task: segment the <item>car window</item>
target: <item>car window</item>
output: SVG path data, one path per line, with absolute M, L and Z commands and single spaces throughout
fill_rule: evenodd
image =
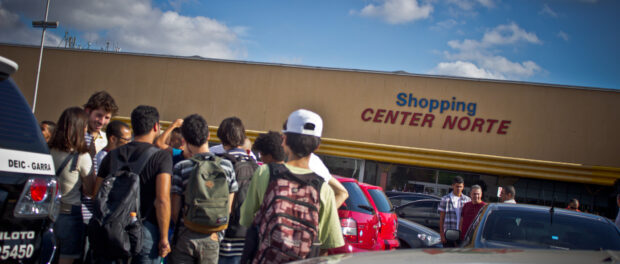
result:
M 0 81 L 0 116 L 0 148 L 19 150 L 42 153 L 49 153 L 43 138 L 37 121 L 33 116 L 29 105 L 21 95 L 19 90 L 15 84 L 11 79 Z
M 554 214 L 552 219 L 548 212 L 514 211 L 493 211 L 487 218 L 483 231 L 483 238 L 492 241 L 497 241 L 521 244 L 528 246 L 546 248 L 559 248 L 592 250 L 605 249 L 620 250 L 620 234 L 617 229 L 613 224 L 596 220 L 586 217 L 581 217 L 573 215 L 564 215 Z
M 372 207 L 361 189 L 357 183 L 353 182 L 342 182 L 342 184 L 346 189 L 349 195 L 342 207 L 343 209 L 353 211 L 365 213 L 371 213 L 373 212 L 368 210 L 364 208 L 372 208 Z
M 393 211 L 393 207 L 389 200 L 387 198 L 385 194 L 381 190 L 377 189 L 369 189 L 368 191 L 374 202 L 379 212 L 388 213 Z

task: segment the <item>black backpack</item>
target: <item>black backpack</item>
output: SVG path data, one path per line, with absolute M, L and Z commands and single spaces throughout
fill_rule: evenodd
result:
M 230 161 L 233 165 L 238 185 L 238 190 L 235 195 L 233 200 L 231 213 L 229 223 L 225 233 L 225 237 L 234 238 L 245 238 L 247 230 L 247 228 L 239 224 L 240 216 L 240 209 L 242 204 L 245 200 L 252 176 L 258 167 L 258 165 L 254 159 L 248 156 L 235 156 L 225 153 L 220 155 Z
M 118 149 L 109 153 L 110 157 L 110 172 L 104 180 L 95 198 L 93 216 L 90 221 L 87 230 L 89 241 L 95 255 L 111 259 L 131 257 L 139 253 L 142 247 L 142 223 L 140 213 L 140 174 L 149 159 L 158 149 L 154 147 L 148 147 L 135 162 L 126 162 L 120 158 Z M 135 216 L 130 215 L 135 211 Z

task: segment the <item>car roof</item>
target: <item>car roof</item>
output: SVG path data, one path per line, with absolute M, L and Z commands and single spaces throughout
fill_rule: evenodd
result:
M 383 190 L 383 188 L 379 186 L 374 185 L 366 183 L 364 183 L 360 182 L 359 185 L 364 188 L 369 189 L 374 189 Z
M 544 213 L 549 213 L 552 207 L 539 205 L 523 204 L 495 203 L 489 203 L 487 206 L 487 211 L 505 211 L 503 210 L 512 211 L 524 211 Z M 555 207 L 553 212 L 557 215 L 568 215 L 587 218 L 594 220 L 602 221 L 606 221 L 605 217 L 587 213 L 574 211 Z
M 409 197 L 428 197 L 424 199 L 433 199 L 440 200 L 441 198 L 441 197 L 434 195 L 430 194 L 416 193 L 410 193 L 408 194 L 399 195 L 388 197 L 391 199 L 395 199 Z
M 429 248 L 427 249 L 419 249 L 365 252 L 352 254 L 335 255 L 318 258 L 314 258 L 294 263 L 348 263 L 359 264 L 392 263 L 396 264 L 401 263 L 431 263 L 435 264 L 450 263 L 560 263 L 566 264 L 575 263 L 590 263 L 605 262 L 614 263 L 620 260 L 620 251 L 616 251 L 554 250 L 526 249 L 468 249 L 462 248 L 458 249 L 448 248 Z
M 357 182 L 357 180 L 353 178 L 346 177 L 338 175 L 336 175 L 332 174 L 333 178 L 334 176 L 338 181 L 343 182 Z

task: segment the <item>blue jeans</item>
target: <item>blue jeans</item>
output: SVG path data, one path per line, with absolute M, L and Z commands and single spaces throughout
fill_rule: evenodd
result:
M 159 247 L 158 249 L 160 235 L 158 227 L 154 224 L 148 221 L 144 221 L 143 224 L 144 227 L 143 230 L 142 249 L 140 253 L 132 258 L 132 264 L 160 264 Z
M 241 256 L 219 256 L 218 263 L 219 264 L 239 264 L 241 259 Z
M 63 258 L 79 259 L 82 253 L 84 247 L 85 227 L 82 221 L 81 206 L 67 206 L 70 207 L 69 211 L 63 212 L 60 213 L 54 225 L 54 232 L 60 244 L 60 257 Z

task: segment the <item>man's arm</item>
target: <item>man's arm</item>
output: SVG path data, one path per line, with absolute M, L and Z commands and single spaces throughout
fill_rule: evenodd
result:
M 174 194 L 171 194 L 171 218 L 173 222 L 174 225 L 178 224 L 177 221 L 178 221 L 181 208 L 181 201 L 182 197 L 180 195 L 176 194 L 172 193 Z
M 160 233 L 159 252 L 160 256 L 165 257 L 171 250 L 170 245 L 168 239 L 168 234 L 169 224 L 171 213 L 170 188 L 171 186 L 171 175 L 168 173 L 161 173 L 156 176 L 156 197 L 154 205 L 155 210 L 159 229 Z
M 170 136 L 173 130 L 178 127 L 182 127 L 181 126 L 183 122 L 183 119 L 177 119 L 172 123 L 171 123 L 165 131 L 157 138 L 155 142 L 155 146 L 161 149 L 163 149 L 169 151 L 172 155 L 173 148 L 166 143 L 169 142 Z
M 336 207 L 339 208 L 349 196 L 347 191 L 345 187 L 335 178 L 331 177 L 328 183 L 334 192 Z
M 439 225 L 441 241 L 442 243 L 446 243 L 446 239 L 445 237 L 443 228 L 444 224 L 445 216 L 445 212 L 441 211 L 440 214 L 440 218 Z

